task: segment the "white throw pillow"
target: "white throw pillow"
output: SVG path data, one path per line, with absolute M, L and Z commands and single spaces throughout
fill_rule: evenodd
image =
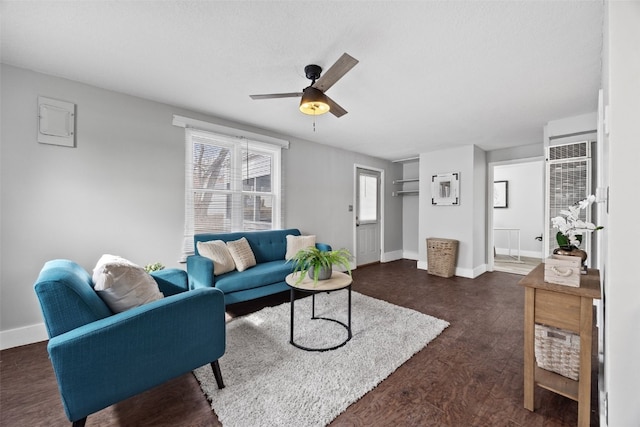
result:
M 285 258 L 287 261 L 293 258 L 299 250 L 304 249 L 310 247 L 314 247 L 316 243 L 316 236 L 314 235 L 302 236 L 286 235 L 287 248 Z
M 119 256 L 105 254 L 98 261 L 93 272 L 94 289 L 114 313 L 118 313 L 165 297 L 159 290 L 157 283 L 143 268 Z
M 230 241 L 226 243 L 230 253 L 234 261 L 237 270 L 241 272 L 251 267 L 256 265 L 256 260 L 252 250 L 246 238 L 242 237 L 241 239 L 234 241 Z
M 214 276 L 215 276 L 229 272 L 235 269 L 235 262 L 225 242 L 221 240 L 213 240 L 215 241 L 197 242 L 198 253 L 203 256 L 212 260 L 214 265 Z

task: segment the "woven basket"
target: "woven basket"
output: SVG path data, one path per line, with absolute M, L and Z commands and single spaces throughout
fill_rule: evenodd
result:
M 458 240 L 435 238 L 427 238 L 427 251 L 428 273 L 434 275 L 447 278 L 452 277 L 455 273 L 455 268 L 458 246 Z
M 554 372 L 571 379 L 575 380 L 579 380 L 579 368 L 580 342 L 579 335 L 565 330 L 550 327 L 543 325 L 535 324 L 535 356 L 537 364 L 540 368 Z

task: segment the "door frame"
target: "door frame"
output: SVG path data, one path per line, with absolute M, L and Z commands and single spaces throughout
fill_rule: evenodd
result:
M 543 161 L 543 179 L 544 181 L 546 172 L 544 169 L 545 156 L 537 156 L 533 157 L 493 162 L 488 163 L 487 174 L 487 240 L 486 255 L 487 260 L 486 265 L 486 270 L 490 272 L 494 271 L 494 236 L 493 229 L 494 223 L 493 219 L 494 215 L 493 200 L 494 167 L 499 166 L 518 164 L 522 164 L 540 161 Z M 542 204 L 546 203 L 543 199 Z M 544 227 L 544 219 L 542 224 Z M 544 187 L 544 182 L 542 184 Z
M 380 262 L 384 262 L 384 241 L 385 217 L 384 213 L 385 203 L 385 170 L 380 168 L 362 164 L 354 163 L 353 174 L 353 187 L 352 192 L 353 196 L 352 213 L 352 236 L 354 252 L 353 253 L 354 259 L 352 265 L 353 269 L 357 268 L 357 229 L 356 225 L 357 207 L 356 203 L 357 201 L 357 180 L 358 178 L 357 169 L 363 169 L 375 172 L 380 173 L 379 197 L 380 213 Z

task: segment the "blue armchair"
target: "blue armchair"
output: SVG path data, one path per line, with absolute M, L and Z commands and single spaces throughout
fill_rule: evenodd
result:
M 224 387 L 218 361 L 225 351 L 225 309 L 223 293 L 215 288 L 188 290 L 187 272 L 176 269 L 161 270 L 152 274 L 165 298 L 114 315 L 93 289 L 91 275 L 74 261 L 54 260 L 45 264 L 35 284 L 35 291 L 38 297 L 49 337 L 48 350 L 56 377 L 63 405 L 67 416 L 74 426 L 84 426 L 88 415 L 199 367 L 210 363 L 219 388 Z

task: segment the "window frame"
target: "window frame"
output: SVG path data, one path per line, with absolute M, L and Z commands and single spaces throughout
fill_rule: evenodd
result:
M 222 195 L 231 195 L 232 200 L 231 205 L 230 229 L 223 232 L 244 231 L 254 229 L 245 227 L 246 222 L 244 218 L 244 196 L 263 196 L 272 198 L 271 209 L 271 224 L 270 229 L 280 229 L 282 221 L 282 193 L 281 146 L 253 140 L 245 137 L 233 137 L 203 130 L 186 127 L 185 132 L 185 205 L 184 238 L 182 254 L 182 262 L 186 261 L 187 256 L 194 254 L 194 235 L 197 228 L 195 215 L 194 198 L 195 193 L 204 191 Z M 193 165 L 194 147 L 196 143 L 208 143 L 230 149 L 230 153 L 232 165 L 230 172 L 230 189 L 203 189 L 194 187 Z M 246 149 L 251 154 L 265 155 L 271 158 L 271 192 L 253 190 L 249 191 L 244 189 L 243 169 L 243 153 Z
M 380 179 L 378 175 L 373 173 L 368 173 L 364 169 L 359 175 L 358 192 L 359 190 L 359 202 L 357 207 L 358 211 L 357 213 L 359 222 L 361 225 L 368 224 L 377 224 L 380 220 L 380 201 L 378 196 L 380 189 Z M 362 200 L 363 182 L 363 178 L 368 180 L 372 178 L 375 183 L 376 188 L 374 189 L 375 205 L 374 210 L 375 218 L 371 219 L 372 218 L 363 219 L 362 216 L 363 209 Z M 366 192 L 366 187 L 364 189 Z M 366 182 L 363 183 L 366 185 Z

